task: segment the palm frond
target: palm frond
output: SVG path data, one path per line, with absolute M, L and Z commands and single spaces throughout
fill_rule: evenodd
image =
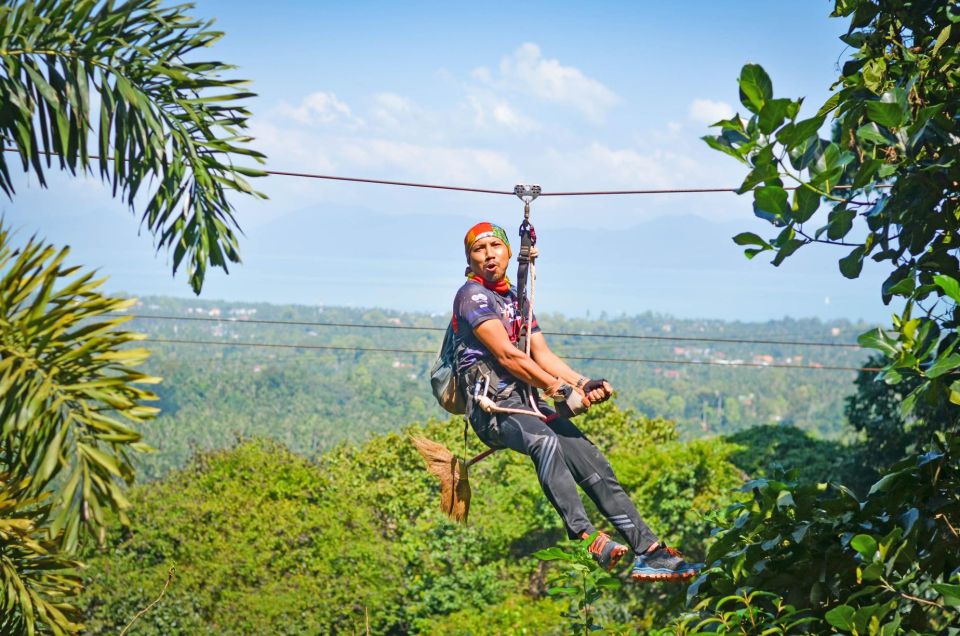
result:
M 129 453 L 146 450 L 136 427 L 154 416 L 158 409 L 142 404 L 157 397 L 141 385 L 160 381 L 131 368 L 147 359 L 147 350 L 128 346 L 143 336 L 118 328 L 129 318 L 112 315 L 129 307 L 133 300 L 107 297 L 96 291 L 101 281 L 64 264 L 69 252 L 31 239 L 20 249 L 10 247 L 8 233 L 0 226 L 0 466 L 16 480 L 29 482 L 23 490 L 32 497 L 51 488 L 50 527 L 52 534 L 61 536 L 66 552 L 75 550 L 83 524 L 95 532 L 105 523 L 104 512 L 109 508 L 123 520 L 128 503 L 120 487 L 134 478 Z
M 242 104 L 255 94 L 246 90 L 246 81 L 222 77 L 234 68 L 221 62 L 189 61 L 223 36 L 208 23 L 188 16 L 189 4 L 161 8 L 159 0 L 98 1 L 7 0 L 0 5 L 0 144 L 18 149 L 23 170 L 33 172 L 41 185 L 46 185 L 46 171 L 54 167 L 72 172 L 95 170 L 131 208 L 146 197 L 142 221 L 155 237 L 157 249 L 173 249 L 173 273 L 186 261 L 190 286 L 199 294 L 208 264 L 228 270 L 228 262 L 239 262 L 238 225 L 227 194 L 232 191 L 263 198 L 246 179 L 265 175 L 263 171 L 233 164 L 234 158 L 246 158 L 262 164 L 264 156 L 249 146 L 251 138 L 244 133 L 250 113 Z M 14 186 L 5 154 L 0 151 L 0 189 L 12 196 Z
M 81 581 L 78 573 L 79 563 L 65 558 L 59 552 L 58 542 L 48 538 L 48 531 L 41 525 L 49 511 L 49 505 L 42 504 L 42 497 L 29 496 L 29 480 L 17 480 L 11 473 L 0 473 L 0 634 L 36 634 L 40 624 L 44 627 L 43 632 L 58 635 L 78 633 L 83 627 L 79 622 L 80 612 L 71 602 L 81 591 Z

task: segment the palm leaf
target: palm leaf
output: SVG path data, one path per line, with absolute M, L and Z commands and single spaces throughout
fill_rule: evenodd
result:
M 23 169 L 34 173 L 42 186 L 46 184 L 45 173 L 54 162 L 71 173 L 96 171 L 132 209 L 145 188 L 150 188 L 141 221 L 155 237 L 157 249 L 173 249 L 173 273 L 186 263 L 190 285 L 199 294 L 208 264 L 226 270 L 228 262 L 240 262 L 236 233 L 240 231 L 227 196 L 232 191 L 263 199 L 244 177 L 265 176 L 262 170 L 233 165 L 235 157 L 262 163 L 265 156 L 249 147 L 250 138 L 239 133 L 247 126 L 249 111 L 242 105 L 255 94 L 243 89 L 246 81 L 222 77 L 233 67 L 220 62 L 184 62 L 223 36 L 207 23 L 188 16 L 189 5 L 161 7 L 159 0 L 129 0 L 119 3 L 84 0 L 67 3 L 47 0 L 5 1 L 0 8 L 0 144 L 17 149 Z M 0 152 L 0 190 L 11 196 L 14 191 L 6 156 Z M 99 100 L 99 117 L 91 118 L 91 96 Z M 99 160 L 93 161 L 88 145 L 92 138 Z

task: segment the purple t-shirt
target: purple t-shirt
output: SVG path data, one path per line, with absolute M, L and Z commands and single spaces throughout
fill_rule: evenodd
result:
M 505 296 L 486 288 L 480 283 L 469 280 L 457 291 L 453 308 L 453 328 L 459 344 L 464 345 L 457 359 L 457 371 L 463 373 L 483 357 L 491 362 L 501 379 L 512 377 L 500 368 L 490 353 L 475 335 L 474 329 L 485 321 L 496 318 L 501 321 L 512 343 L 517 343 L 523 321 L 519 314 L 517 289 L 513 286 Z M 531 333 L 540 332 L 535 315 L 532 320 Z

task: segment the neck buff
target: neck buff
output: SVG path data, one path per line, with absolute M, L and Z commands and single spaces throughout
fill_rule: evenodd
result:
M 467 279 L 481 284 L 486 288 L 503 296 L 507 295 L 511 288 L 510 282 L 507 276 L 495 283 L 491 283 L 483 278 L 468 270 L 467 275 Z
M 496 237 L 506 245 L 509 259 L 513 254 L 505 230 L 501 227 L 488 222 L 480 222 L 470 228 L 464 239 L 465 252 L 468 253 L 473 244 L 478 240 L 489 237 Z M 495 283 L 490 283 L 480 276 L 476 275 L 468 267 L 466 274 L 468 279 L 480 283 L 485 287 L 502 295 L 506 295 L 510 289 L 510 283 L 507 276 Z

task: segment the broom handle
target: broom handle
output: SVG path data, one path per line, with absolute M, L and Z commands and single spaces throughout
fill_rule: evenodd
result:
M 487 457 L 497 451 L 502 449 L 494 448 L 489 448 L 474 457 L 470 459 L 466 462 L 466 466 L 469 467 Z

